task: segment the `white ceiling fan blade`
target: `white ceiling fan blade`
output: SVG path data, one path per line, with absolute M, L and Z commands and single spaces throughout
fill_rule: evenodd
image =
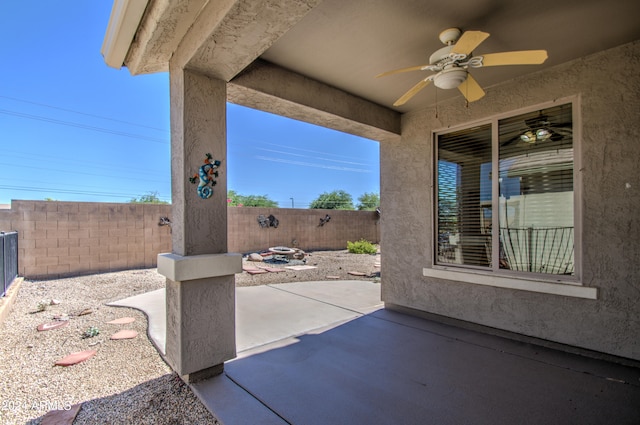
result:
M 490 34 L 485 32 L 479 31 L 465 31 L 450 52 L 452 53 L 468 55 L 487 38 L 488 38 Z
M 376 78 L 378 78 L 382 77 L 399 73 L 414 71 L 422 70 L 429 66 L 430 65 L 419 65 L 421 66 L 417 66 L 399 69 L 394 70 L 385 72 L 377 75 Z
M 419 82 L 402 96 L 392 105 L 394 106 L 401 106 L 409 100 L 430 83 L 432 79 L 430 76 Z
M 482 55 L 482 66 L 520 65 L 528 65 L 541 64 L 545 62 L 548 56 L 546 50 L 529 50 L 527 51 L 519 51 L 496 53 Z
M 459 90 L 467 100 L 469 102 L 477 101 L 485 95 L 484 91 L 477 82 L 472 76 L 471 74 L 467 74 L 466 80 L 458 86 Z

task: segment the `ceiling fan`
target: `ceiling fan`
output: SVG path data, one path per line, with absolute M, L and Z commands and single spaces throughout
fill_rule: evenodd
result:
M 524 120 L 525 127 L 518 130 L 515 136 L 508 139 L 505 142 L 501 143 L 501 147 L 505 147 L 515 142 L 523 142 L 529 144 L 533 144 L 539 142 L 549 141 L 553 142 L 563 140 L 564 138 L 572 135 L 572 127 L 571 123 L 561 123 L 555 124 L 551 123 L 548 117 L 542 113 L 537 117 Z
M 478 31 L 467 31 L 463 33 L 457 28 L 449 28 L 440 33 L 439 38 L 446 46 L 433 53 L 430 57 L 428 65 L 422 65 L 394 70 L 382 73 L 376 76 L 381 77 L 410 71 L 427 70 L 435 72 L 420 81 L 397 100 L 393 105 L 398 106 L 403 105 L 431 82 L 437 87 L 444 89 L 458 88 L 469 103 L 480 99 L 485 95 L 484 91 L 472 76 L 468 72 L 468 67 L 475 68 L 490 66 L 542 64 L 547 58 L 547 50 L 534 50 L 494 53 L 476 56 L 470 56 L 473 50 L 489 37 L 489 33 Z

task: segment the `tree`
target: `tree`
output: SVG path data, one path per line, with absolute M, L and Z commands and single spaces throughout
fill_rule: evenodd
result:
M 269 199 L 267 195 L 241 195 L 233 190 L 229 190 L 227 197 L 228 206 L 234 206 L 257 207 L 268 207 L 266 208 L 278 207 L 278 202 Z
M 148 194 L 140 196 L 139 198 L 132 198 L 129 203 L 142 204 L 169 204 L 169 202 L 161 200 L 158 196 L 158 192 L 154 192 L 149 192 Z
M 325 192 L 318 196 L 318 198 L 311 202 L 309 209 L 327 209 L 350 210 L 354 210 L 353 200 L 351 195 L 342 190 L 337 190 L 329 193 Z
M 362 210 L 372 211 L 379 207 L 380 203 L 380 199 L 379 194 L 375 193 L 365 193 L 358 198 L 358 202 L 357 209 Z

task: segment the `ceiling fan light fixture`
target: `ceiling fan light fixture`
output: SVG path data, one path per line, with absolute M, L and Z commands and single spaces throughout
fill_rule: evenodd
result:
M 437 74 L 434 78 L 434 83 L 436 87 L 443 89 L 452 89 L 457 87 L 466 80 L 467 76 L 467 71 L 460 68 L 454 67 L 452 68 L 446 69 Z
M 535 143 L 536 139 L 536 135 L 531 131 L 527 131 L 520 135 L 520 139 L 524 142 L 529 143 Z
M 544 128 L 541 128 L 536 131 L 536 141 L 545 141 L 551 137 L 551 133 L 548 129 Z

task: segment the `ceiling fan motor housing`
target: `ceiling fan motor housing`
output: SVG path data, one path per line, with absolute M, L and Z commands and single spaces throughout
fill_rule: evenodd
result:
M 429 59 L 429 63 L 433 65 L 445 60 L 449 59 L 449 57 L 450 53 L 454 46 L 450 45 L 439 49 L 432 54 Z

